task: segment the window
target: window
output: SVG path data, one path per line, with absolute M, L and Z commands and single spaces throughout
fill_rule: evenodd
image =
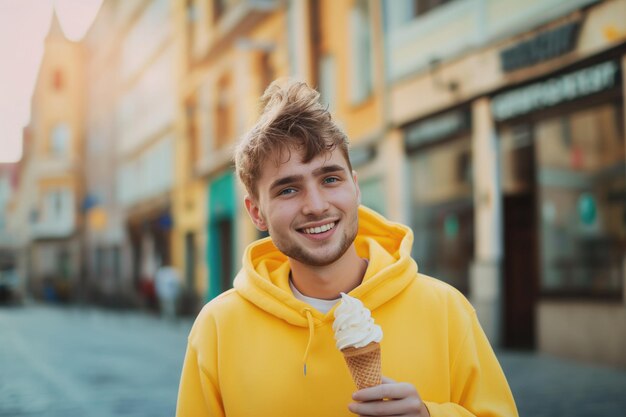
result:
M 412 227 L 415 232 L 415 243 L 413 249 L 413 256 L 424 273 L 434 276 L 451 284 L 466 294 L 469 287 L 469 273 L 474 251 L 474 224 L 473 181 L 471 173 L 471 164 L 472 158 L 470 137 L 465 136 L 423 148 L 413 153 L 409 160 L 412 206 Z
M 54 90 L 58 92 L 64 89 L 64 77 L 63 73 L 60 69 L 56 69 L 53 73 L 52 85 Z
M 40 220 L 46 223 L 57 223 L 66 221 L 71 218 L 72 214 L 71 199 L 70 191 L 63 188 L 51 189 L 44 193 L 42 203 L 42 215 Z
M 71 130 L 69 126 L 65 123 L 60 123 L 55 125 L 51 133 L 51 138 L 50 149 L 52 154 L 56 156 L 63 156 L 67 154 L 69 150 L 70 143 L 71 137 Z
M 227 4 L 227 0 L 213 0 L 213 22 L 217 22 L 223 14 L 226 8 Z
M 229 75 L 224 75 L 218 82 L 216 110 L 216 135 L 214 143 L 215 149 L 219 149 L 226 145 L 233 135 L 233 120 L 231 97 L 231 83 Z
M 321 57 L 319 65 L 319 83 L 320 101 L 323 105 L 328 106 L 329 110 L 333 110 L 335 102 L 336 82 L 336 72 L 334 56 L 328 54 Z
M 195 166 L 199 158 L 200 149 L 199 138 L 200 133 L 199 126 L 197 100 L 195 95 L 187 101 L 186 106 L 187 128 L 188 152 L 188 159 L 187 163 L 191 177 L 193 177 Z
M 540 121 L 535 126 L 538 198 L 540 221 L 540 255 L 541 289 L 544 294 L 560 293 L 589 296 L 622 295 L 626 241 L 626 177 L 623 172 L 626 167 L 626 150 L 623 126 L 623 108 L 621 103 L 611 103 L 568 113 Z
M 192 24 L 194 23 L 198 20 L 197 11 L 197 6 L 196 8 L 195 0 L 187 0 L 186 3 L 186 21 Z
M 350 42 L 351 46 L 350 51 L 351 57 L 351 85 L 350 96 L 352 104 L 359 104 L 368 98 L 372 92 L 373 88 L 372 57 L 372 44 L 369 20 L 369 4 L 367 0 L 356 0 L 350 15 Z
M 276 77 L 275 72 L 273 65 L 271 61 L 271 53 L 267 51 L 263 51 L 259 53 L 259 63 L 261 83 L 261 94 L 267 87 Z
M 195 43 L 196 35 L 195 37 L 196 27 L 198 23 L 198 9 L 195 3 L 195 0 L 187 0 L 185 9 L 186 25 L 187 45 L 186 43 L 187 50 L 186 48 L 187 57 L 191 63 L 193 47 Z

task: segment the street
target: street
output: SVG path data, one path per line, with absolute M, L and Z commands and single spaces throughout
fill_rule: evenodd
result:
M 161 322 L 158 317 L 137 313 L 120 313 L 89 308 L 67 307 L 30 306 L 21 308 L 0 309 L 0 417 L 33 416 L 57 417 L 146 416 L 157 417 L 170 417 L 174 415 L 179 378 L 190 320 L 177 324 Z
M 191 319 L 185 319 L 175 323 L 161 321 L 158 317 L 136 312 L 116 312 L 87 307 L 59 307 L 32 305 L 27 307 L 0 308 L 0 417 L 108 417 L 113 416 L 154 417 L 174 415 L 179 376 Z M 626 405 L 626 371 L 579 364 L 547 356 L 527 353 L 501 352 L 499 358 L 511 385 L 521 416 L 536 417 L 548 416 L 552 417 L 613 416 L 622 415 Z

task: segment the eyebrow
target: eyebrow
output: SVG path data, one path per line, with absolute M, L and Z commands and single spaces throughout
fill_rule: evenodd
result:
M 289 176 L 277 179 L 269 187 L 270 191 L 285 185 L 291 184 L 302 180 L 304 176 L 300 175 L 291 175 L 293 176 Z
M 345 172 L 345 168 L 339 165 L 335 164 L 333 165 L 323 166 L 314 170 L 313 173 L 314 176 L 318 176 L 326 174 L 331 173 L 342 171 Z
M 270 191 L 282 186 L 294 183 L 302 180 L 305 177 L 301 175 L 291 175 L 275 180 L 269 187 Z M 323 166 L 314 170 L 313 170 L 312 174 L 317 177 L 330 173 L 343 172 L 347 171 L 342 166 L 334 164 L 335 165 L 331 165 Z

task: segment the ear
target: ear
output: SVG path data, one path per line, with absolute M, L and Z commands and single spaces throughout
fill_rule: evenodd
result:
M 353 170 L 352 172 L 352 176 L 356 189 L 358 202 L 359 206 L 361 203 L 361 192 L 359 187 L 357 174 L 355 170 Z
M 247 211 L 252 221 L 257 229 L 261 231 L 267 231 L 268 229 L 265 221 L 263 217 L 258 204 L 253 198 L 248 195 L 246 195 L 244 199 L 244 204 Z

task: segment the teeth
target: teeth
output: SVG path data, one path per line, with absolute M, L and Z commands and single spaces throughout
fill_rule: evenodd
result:
M 318 227 L 310 228 L 306 228 L 302 231 L 307 234 L 318 234 L 324 232 L 325 232 L 335 227 L 335 222 L 334 222 Z

